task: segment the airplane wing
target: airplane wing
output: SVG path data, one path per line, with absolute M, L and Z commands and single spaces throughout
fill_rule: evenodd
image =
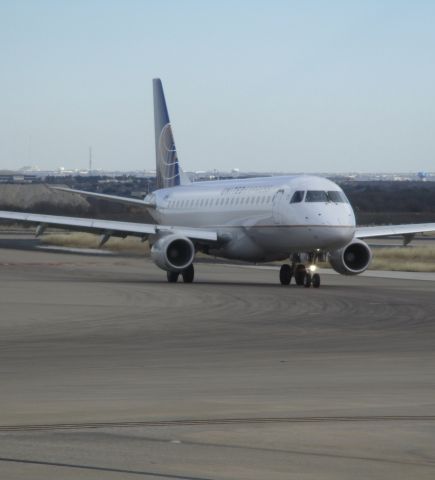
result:
M 89 219 L 85 218 L 37 214 L 22 212 L 0 211 L 0 219 L 11 220 L 28 223 L 35 223 L 44 227 L 49 226 L 101 234 L 107 234 L 117 236 L 125 236 L 129 235 L 142 237 L 146 237 L 151 234 L 168 233 L 177 233 L 185 236 L 193 240 L 209 241 L 213 242 L 218 241 L 218 235 L 216 231 L 186 227 L 151 224 L 146 224 L 98 219 Z
M 387 226 L 376 226 L 358 227 L 356 228 L 355 237 L 358 238 L 366 238 L 386 236 L 403 235 L 410 235 L 418 233 L 435 232 L 435 223 L 422 223 L 420 224 L 389 225 Z
M 63 187 L 51 186 L 52 189 L 65 192 L 79 194 L 86 197 L 93 197 L 114 202 L 133 205 L 139 205 L 150 208 L 155 208 L 155 203 L 146 202 L 142 199 L 127 197 L 118 196 L 93 192 L 84 191 L 80 190 Z

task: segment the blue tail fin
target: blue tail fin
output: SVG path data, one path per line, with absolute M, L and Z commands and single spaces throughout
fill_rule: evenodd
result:
M 178 158 L 166 104 L 161 79 L 153 79 L 154 114 L 155 134 L 156 162 L 156 166 L 157 188 L 165 188 L 190 183 L 186 176 L 183 173 L 179 165 Z

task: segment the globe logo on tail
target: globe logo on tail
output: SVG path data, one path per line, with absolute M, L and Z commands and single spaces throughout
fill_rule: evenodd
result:
M 159 137 L 158 148 L 159 159 L 158 164 L 158 174 L 162 181 L 163 187 L 169 187 L 181 184 L 180 183 L 180 175 L 177 154 L 170 123 L 167 123 L 162 129 Z

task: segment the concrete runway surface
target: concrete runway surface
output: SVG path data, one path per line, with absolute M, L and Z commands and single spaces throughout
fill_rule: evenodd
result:
M 277 285 L 277 271 L 200 263 L 196 266 L 197 282 L 191 285 L 166 283 L 165 274 L 147 260 L 137 257 L 79 255 L 32 250 L 31 243 L 0 240 L 0 479 L 125 479 L 129 478 L 214 480 L 225 479 L 435 479 L 435 282 L 325 275 L 319 290 Z

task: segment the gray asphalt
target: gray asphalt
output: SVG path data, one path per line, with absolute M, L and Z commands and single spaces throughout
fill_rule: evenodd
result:
M 23 240 L 19 247 L 0 249 L 0 479 L 123 479 L 127 478 L 168 479 L 426 479 L 435 479 L 435 282 L 324 275 L 320 290 L 278 286 L 277 271 L 198 263 L 196 284 L 166 284 L 164 274 L 147 260 L 137 257 L 78 255 L 33 250 Z

